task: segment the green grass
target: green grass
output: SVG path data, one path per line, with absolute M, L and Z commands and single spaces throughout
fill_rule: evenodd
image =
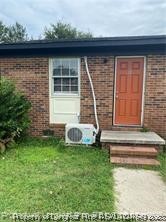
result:
M 8 149 L 6 153 L 0 156 L 0 212 L 24 212 L 33 213 L 38 212 L 42 213 L 51 212 L 84 212 L 103 211 L 112 212 L 114 208 L 113 182 L 112 169 L 111 165 L 108 160 L 108 155 L 106 151 L 96 148 L 81 146 L 65 147 L 62 142 L 59 145 L 57 140 L 50 140 L 46 141 L 34 139 L 29 139 L 26 141 L 21 143 L 14 148 Z
M 159 155 L 159 157 L 160 165 L 159 170 L 162 177 L 165 182 L 166 182 L 166 152 L 162 153 Z
M 0 212 L 5 212 L 12 213 L 16 212 L 32 214 L 33 213 L 39 213 L 44 214 L 48 212 L 56 213 L 71 212 L 87 212 L 91 213 L 95 211 L 112 212 L 115 210 L 114 203 L 114 191 L 113 186 L 114 184 L 112 172 L 113 168 L 109 162 L 107 152 L 98 148 L 82 146 L 78 146 L 66 147 L 63 142 L 60 142 L 55 139 L 43 140 L 30 138 L 25 141 L 8 150 L 2 155 L 0 155 Z M 159 154 L 160 167 L 151 168 L 149 169 L 159 170 L 165 182 L 166 180 L 166 153 Z M 6 222 L 11 221 L 7 218 Z

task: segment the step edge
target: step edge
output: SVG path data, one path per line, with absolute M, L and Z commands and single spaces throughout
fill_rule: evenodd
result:
M 145 141 L 143 141 L 139 140 L 141 141 L 126 140 L 120 140 L 116 141 L 118 140 L 103 139 L 101 137 L 100 142 L 103 143 L 110 143 L 110 145 L 113 144 L 133 144 L 148 145 L 165 145 L 165 141 L 147 141 L 149 142 Z
M 135 160 L 139 160 L 140 161 L 141 160 L 146 162 L 138 163 L 131 162 L 129 161 L 125 163 L 126 162 L 120 162 L 120 160 L 115 162 L 115 159 L 114 162 L 112 158 L 110 158 L 110 162 L 113 163 L 121 164 L 125 164 L 128 165 L 126 164 L 141 165 L 147 165 L 145 164 L 150 165 L 157 165 L 155 166 L 160 165 L 160 163 L 157 159 L 149 158 L 151 159 L 145 158 L 140 158 L 132 157 L 133 161 L 135 158 Z M 119 158 L 124 159 L 128 159 L 130 158 L 124 157 L 116 157 Z M 154 162 L 155 163 L 150 163 L 145 161 L 150 160 Z M 114 159 L 116 158 L 115 156 Z
M 147 153 L 145 152 L 150 153 L 157 153 L 159 152 L 155 149 L 147 148 L 149 149 L 141 149 L 143 150 L 135 148 L 131 149 L 126 149 L 128 148 L 124 149 L 126 148 L 118 149 L 114 149 L 110 148 L 110 152 L 142 152 Z
M 117 154 L 112 154 L 109 156 L 114 157 L 131 157 L 129 158 L 133 157 L 137 157 L 142 158 L 140 157 L 145 158 L 152 158 L 150 157 L 155 158 L 157 158 L 157 155 L 142 154 L 123 154 L 117 153 L 119 154 L 115 153 Z

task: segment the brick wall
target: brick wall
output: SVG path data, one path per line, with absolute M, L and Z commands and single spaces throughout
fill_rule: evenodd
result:
M 49 77 L 48 73 L 49 67 L 48 62 L 48 58 L 0 58 L 0 70 L 2 75 L 15 81 L 18 89 L 25 93 L 32 104 L 31 117 L 32 122 L 30 130 L 31 135 L 35 136 L 39 136 L 43 134 L 43 130 L 48 129 L 54 130 L 56 136 L 64 136 L 64 125 L 49 124 Z M 162 56 L 148 56 L 147 59 L 146 88 L 144 122 L 147 127 L 166 137 L 166 125 L 165 121 L 166 117 L 166 109 L 165 100 L 166 96 L 165 92 L 166 86 L 166 79 L 165 75 L 166 63 L 166 57 Z M 114 72 L 114 57 L 111 56 L 103 57 L 88 57 L 89 70 L 92 75 L 97 102 L 97 109 L 99 116 L 99 120 L 101 129 L 111 129 L 113 116 L 113 94 Z M 87 75 L 85 71 L 85 66 L 83 60 L 81 60 L 81 123 L 95 123 L 94 119 L 93 104 L 92 96 L 90 86 Z
M 13 80 L 16 84 L 18 89 L 22 91 L 28 98 L 31 101 L 32 105 L 32 109 L 30 114 L 31 116 L 31 120 L 32 122 L 30 131 L 32 135 L 38 136 L 41 135 L 42 129 L 46 127 L 48 127 L 49 111 L 48 112 L 49 106 L 49 102 L 48 98 L 49 92 L 48 93 L 49 88 L 48 83 L 48 59 L 46 58 L 10 58 L 2 59 L 1 57 L 0 62 L 1 74 Z
M 88 57 L 88 65 L 89 69 L 92 79 L 96 96 L 97 110 L 100 126 L 103 129 L 111 129 L 112 124 L 113 112 L 113 97 L 114 67 L 114 57 Z M 89 82 L 85 67 L 84 61 L 82 59 L 81 64 L 81 118 L 81 122 L 84 123 L 95 123 L 94 114 L 93 103 L 93 99 Z
M 154 56 L 149 55 L 147 58 L 146 84 L 145 93 L 145 99 L 144 120 L 144 125 L 149 128 L 153 130 L 162 136 L 166 138 L 166 56 Z

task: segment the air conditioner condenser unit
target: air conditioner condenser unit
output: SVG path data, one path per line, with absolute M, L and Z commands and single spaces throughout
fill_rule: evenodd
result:
M 89 145 L 95 143 L 96 139 L 96 130 L 93 124 L 66 124 L 65 131 L 65 142 L 68 144 L 85 144 Z

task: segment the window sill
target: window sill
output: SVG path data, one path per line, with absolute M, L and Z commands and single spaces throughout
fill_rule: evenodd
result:
M 80 98 L 80 95 L 72 94 L 53 94 L 52 93 L 51 98 L 60 98 L 58 97 L 63 98 Z
M 53 127 L 54 126 L 55 127 L 64 128 L 66 124 L 64 123 L 50 123 L 50 126 Z

